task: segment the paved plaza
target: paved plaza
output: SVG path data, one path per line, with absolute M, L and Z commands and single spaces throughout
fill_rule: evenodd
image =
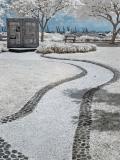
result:
M 1 109 L 0 118 L 0 160 L 60 160 L 120 160 L 119 150 L 120 152 L 120 124 L 119 126 L 120 118 L 120 112 L 119 108 L 120 104 L 120 82 L 119 78 L 120 64 L 119 47 L 98 47 L 97 51 L 81 54 L 67 54 L 61 55 L 55 54 L 51 54 L 44 56 L 33 52 L 23 53 L 12 53 L 8 52 L 0 54 L 0 72 L 1 76 L 0 91 L 1 96 L 0 103 L 0 111 Z

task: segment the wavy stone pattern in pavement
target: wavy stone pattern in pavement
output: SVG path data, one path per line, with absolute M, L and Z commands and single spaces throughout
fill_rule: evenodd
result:
M 68 65 L 71 65 L 80 69 L 81 70 L 83 71 L 79 74 L 78 74 L 75 76 L 61 80 L 57 82 L 51 84 L 43 88 L 37 92 L 35 94 L 24 106 L 21 110 L 14 114 L 1 119 L 0 122 L 0 123 L 5 124 L 3 123 L 11 122 L 22 117 L 24 117 L 29 114 L 32 113 L 36 106 L 39 102 L 42 97 L 50 90 L 54 88 L 55 88 L 55 87 L 67 82 L 71 82 L 70 81 L 78 79 L 86 75 L 87 73 L 87 71 L 81 67 L 73 64 L 68 63 L 70 64 Z
M 120 74 L 117 70 L 105 65 L 98 63 L 85 60 L 81 60 L 71 59 L 71 61 L 77 61 L 89 63 L 97 65 L 107 69 L 113 72 L 114 74 L 113 78 L 107 82 L 95 88 L 93 88 L 87 91 L 82 98 L 82 103 L 81 103 L 79 116 L 78 125 L 75 133 L 73 145 L 72 156 L 72 160 L 88 160 L 92 159 L 92 158 L 89 151 L 90 149 L 90 132 L 92 124 L 92 117 L 91 106 L 94 94 L 104 86 L 114 82 L 118 79 L 120 78 Z M 70 60 L 66 58 L 54 58 L 46 56 L 45 57 L 47 58 L 59 60 Z
M 4 141 L 5 140 L 0 137 L 0 160 L 28 160 L 28 157 L 24 156 L 22 153 L 17 151 L 18 150 L 13 150 L 11 149 L 11 145 Z
M 80 108 L 80 112 L 79 117 L 78 126 L 75 133 L 74 141 L 73 145 L 72 160 L 88 160 L 92 159 L 92 158 L 89 152 L 90 146 L 89 141 L 90 143 L 90 133 L 92 125 L 92 117 L 91 106 L 93 99 L 94 94 L 104 86 L 114 82 L 118 80 L 120 78 L 120 74 L 117 70 L 107 66 L 93 62 L 93 64 L 96 64 L 108 69 L 111 70 L 114 74 L 113 78 L 109 81 L 104 84 L 101 85 L 86 92 L 82 98 L 82 102 Z M 90 61 L 87 62 L 90 63 Z
M 73 64 L 69 64 L 72 65 L 80 69 L 81 70 L 83 71 L 73 77 L 67 78 L 63 80 L 59 81 L 55 83 L 53 83 L 45 87 L 36 93 L 35 94 L 19 112 L 7 117 L 1 120 L 1 123 L 4 123 L 11 122 L 15 120 L 25 116 L 29 114 L 33 111 L 40 100 L 44 95 L 47 92 L 51 89 L 52 89 L 57 86 L 66 82 L 67 82 L 78 79 L 86 75 L 87 73 L 87 71 L 79 66 Z M 21 158 L 23 159 L 19 159 L 22 160 L 24 160 L 28 158 L 24 156 L 24 157 Z M 21 156 L 19 155 L 18 155 L 19 157 L 17 157 L 13 156 L 17 159 L 15 160 L 19 160 L 18 158 Z
M 91 108 L 92 99 L 94 95 L 95 92 L 99 89 L 101 88 L 98 88 L 104 86 L 102 85 L 96 88 L 93 88 L 86 93 L 85 94 L 82 99 L 82 103 L 80 108 L 80 112 L 78 126 L 75 134 L 73 146 L 73 150 L 72 159 L 75 160 L 87 160 L 91 159 L 89 152 L 90 144 L 89 146 L 90 136 L 90 131 L 92 122 L 91 117 L 92 117 Z M 72 65 L 82 69 L 83 72 L 71 78 L 68 78 L 64 80 L 58 81 L 60 82 L 53 83 L 45 87 L 36 93 L 30 100 L 19 112 L 5 118 L 1 120 L 1 123 L 5 123 L 10 122 L 17 119 L 22 117 L 25 116 L 33 111 L 40 100 L 44 95 L 47 92 L 57 86 L 66 82 L 67 82 L 78 79 L 86 75 L 87 71 L 78 66 L 71 64 Z M 110 69 L 104 66 L 100 66 L 108 69 Z M 71 60 L 74 61 L 79 61 L 81 62 L 80 60 Z M 23 160 L 28 157 L 25 157 L 24 155 Z M 60 60 L 66 60 L 64 59 L 57 59 Z M 89 62 L 87 63 L 91 63 L 93 62 Z M 70 59 L 65 59 L 68 60 Z M 94 62 L 93 64 L 95 64 Z M 107 84 L 106 82 L 105 84 Z M 22 160 L 21 158 L 20 160 Z
M 89 153 L 90 145 L 89 146 L 90 136 L 90 132 L 91 128 L 92 120 L 91 105 L 94 94 L 98 89 L 99 88 L 95 88 L 91 90 L 84 94 L 83 99 L 80 110 L 78 125 L 78 127 L 77 127 L 74 139 L 73 148 L 73 152 L 72 159 L 75 160 L 90 160 L 91 158 L 91 157 Z

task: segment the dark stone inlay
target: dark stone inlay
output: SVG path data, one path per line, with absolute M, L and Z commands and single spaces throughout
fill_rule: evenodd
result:
M 0 144 L 2 143 L 2 145 L 0 145 L 0 155 L 0 160 L 21 160 L 22 157 L 22 160 L 28 160 L 28 157 L 23 155 L 23 154 L 17 151 L 18 150 L 13 150 L 11 149 L 11 145 L 6 142 L 0 137 Z
M 91 106 L 94 94 L 98 91 L 103 87 L 106 85 L 108 85 L 116 81 L 120 78 L 120 72 L 115 69 L 113 69 L 113 68 L 99 63 L 93 62 L 86 60 L 69 59 L 65 58 L 54 58 L 47 56 L 42 56 L 42 57 L 51 59 L 60 60 L 64 60 L 77 61 L 89 63 L 101 66 L 102 67 L 112 71 L 114 74 L 113 78 L 104 84 L 98 86 L 98 87 L 90 89 L 91 90 L 89 90 L 85 92 L 87 93 L 81 92 L 85 94 L 82 97 L 82 102 L 80 108 L 80 112 L 78 121 L 78 125 L 76 130 L 73 145 L 72 156 L 72 160 L 88 160 L 92 159 L 89 149 L 90 149 L 90 132 L 93 124 L 92 123 L 92 117 Z M 77 118 L 78 117 L 74 117 L 75 121 Z M 80 102 L 79 100 L 78 103 Z
M 55 59 L 58 60 L 62 60 L 77 61 L 89 63 L 101 66 L 102 67 L 111 70 L 114 74 L 114 75 L 113 79 L 106 83 L 90 90 L 86 93 L 84 95 L 82 98 L 82 102 L 81 106 L 80 113 L 77 130 L 76 129 L 75 137 L 73 145 L 73 149 L 72 160 L 90 160 L 91 158 L 90 154 L 89 153 L 90 146 L 89 142 L 90 138 L 90 133 L 92 122 L 92 118 L 91 107 L 92 99 L 94 95 L 94 93 L 102 87 L 116 81 L 119 77 L 118 75 L 120 75 L 118 71 L 113 69 L 110 67 L 103 65 L 99 63 L 89 61 L 85 60 L 70 59 L 60 58 L 45 57 L 43 56 L 45 58 Z M 76 75 L 76 76 L 59 81 L 55 83 L 53 83 L 45 87 L 36 93 L 35 94 L 25 105 L 20 111 L 10 116 L 8 116 L 2 119 L 1 120 L 0 122 L 3 123 L 11 122 L 12 121 L 25 116 L 33 111 L 40 100 L 44 95 L 47 92 L 57 86 L 70 81 L 78 79 L 86 75 L 87 73 L 88 72 L 84 69 L 76 65 L 70 64 L 74 66 L 75 66 L 83 71 L 82 73 Z M 24 155 L 21 157 L 19 152 L 16 152 L 17 156 L 16 160 L 24 160 L 29 158 L 24 156 Z M 10 152 L 10 158 L 5 157 L 9 160 L 15 160 L 14 153 L 12 152 Z M 4 160 L 3 156 L 9 156 L 3 152 L 2 153 L 2 149 L 0 155 L 1 160 Z M 8 143 L 8 146 L 3 150 L 8 151 L 11 146 Z M 2 144 L 1 147 L 5 146 L 4 141 L 1 137 L 0 139 L 1 141 L 0 143 L 3 142 L 3 146 Z
M 74 80 L 78 79 L 86 75 L 87 73 L 88 72 L 84 69 L 76 65 L 68 63 L 68 64 L 78 68 L 83 71 L 82 72 L 82 73 L 76 75 L 72 77 L 64 79 L 54 83 L 51 83 L 51 84 L 47 86 L 35 93 L 35 94 L 24 106 L 21 110 L 14 114 L 1 119 L 0 122 L 0 123 L 4 124 L 5 123 L 11 122 L 17 119 L 24 117 L 29 114 L 32 113 L 36 106 L 44 95 L 50 90 L 64 83 Z
M 75 135 L 74 139 L 72 155 L 72 159 L 75 160 L 80 160 L 78 159 L 83 160 L 81 159 L 90 160 L 91 158 L 91 157 L 89 153 L 90 145 L 89 143 L 90 139 L 90 133 L 92 122 L 92 120 L 91 105 L 94 94 L 98 89 L 99 88 L 94 88 L 89 91 L 85 93 L 82 99 L 82 103 L 81 104 L 79 117 L 78 124 Z

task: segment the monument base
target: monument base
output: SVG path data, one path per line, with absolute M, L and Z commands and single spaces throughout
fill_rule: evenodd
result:
M 20 52 L 18 53 L 22 52 L 26 52 L 35 51 L 37 49 L 35 48 L 9 48 L 9 51 L 14 52 Z

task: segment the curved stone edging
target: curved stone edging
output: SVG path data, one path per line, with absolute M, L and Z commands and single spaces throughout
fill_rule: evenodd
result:
M 115 69 L 114 69 L 111 67 L 95 62 L 93 62 L 86 60 L 69 59 L 65 58 L 59 58 L 44 56 L 41 57 L 47 58 L 59 60 L 63 60 L 76 61 L 84 62 L 93 64 L 98 65 L 109 70 L 113 72 L 114 74 L 113 78 L 109 81 L 103 84 L 89 90 L 83 95 L 81 104 L 80 109 L 78 124 L 75 134 L 74 138 L 72 154 L 72 160 L 90 160 L 91 158 L 91 156 L 89 152 L 90 146 L 90 132 L 92 124 L 92 117 L 91 106 L 93 99 L 94 94 L 99 90 L 106 85 L 108 85 L 116 81 L 120 78 L 120 72 Z
M 18 119 L 26 116 L 31 113 L 32 113 L 36 106 L 39 102 L 40 100 L 47 92 L 55 87 L 56 87 L 64 83 L 72 81 L 80 78 L 86 75 L 87 73 L 87 71 L 83 68 L 79 66 L 73 64 L 67 63 L 68 64 L 73 66 L 83 71 L 81 73 L 76 75 L 72 77 L 61 80 L 54 83 L 52 83 L 44 87 L 37 92 L 35 94 L 24 106 L 24 107 L 14 114 L 11 115 L 1 119 L 0 122 L 1 124 L 9 122 L 11 122 Z

